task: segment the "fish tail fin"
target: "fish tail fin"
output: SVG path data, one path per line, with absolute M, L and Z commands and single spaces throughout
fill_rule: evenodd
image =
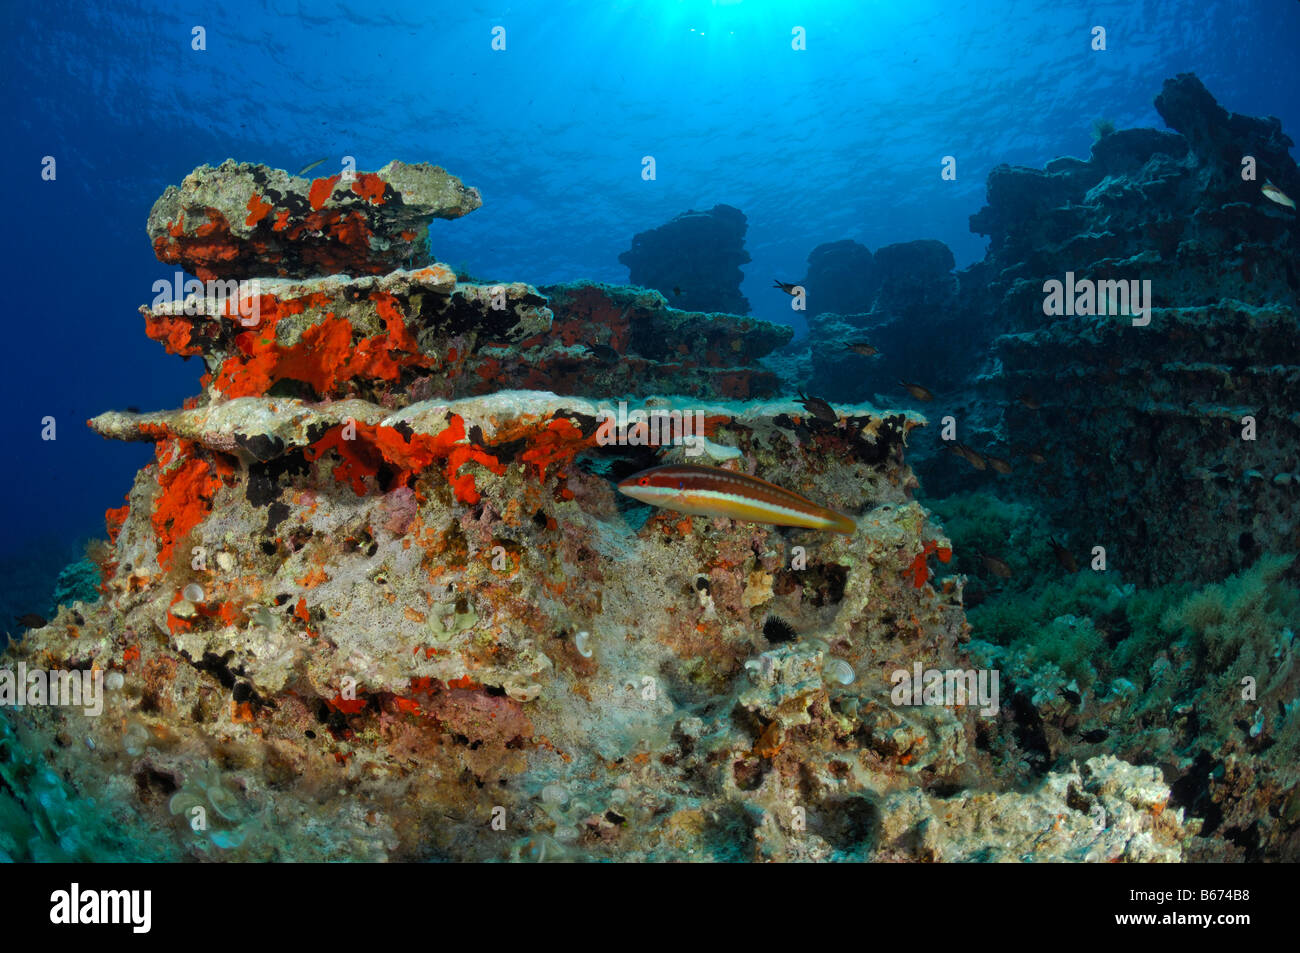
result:
M 834 511 L 832 531 L 848 535 L 854 535 L 858 530 L 857 522 L 852 517 Z

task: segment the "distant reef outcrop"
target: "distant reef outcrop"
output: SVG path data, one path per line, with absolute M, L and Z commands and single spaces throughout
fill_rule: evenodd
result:
M 886 246 L 873 253 L 851 241 L 818 246 L 810 256 L 806 279 L 810 335 L 772 360 L 802 373 L 793 383 L 832 400 L 858 401 L 902 394 L 899 379 L 923 384 L 936 398 L 922 406 L 932 418 L 954 417 L 960 442 L 1012 463 L 1011 474 L 975 469 L 943 449 L 937 433 L 914 448 L 912 457 L 927 495 L 1011 485 L 1067 525 L 1077 546 L 1104 544 L 1126 572 L 1145 582 L 1215 580 L 1248 566 L 1271 548 L 1300 549 L 1300 229 L 1295 211 L 1263 193 L 1266 180 L 1287 196 L 1300 195 L 1300 176 L 1278 121 L 1224 111 L 1194 75 L 1183 74 L 1166 81 L 1155 105 L 1171 130 L 1123 129 L 1099 136 L 1087 160 L 1059 157 L 1040 169 L 1000 165 L 989 174 L 987 205 L 970 218 L 970 229 L 991 239 L 985 259 L 951 275 L 952 256 L 938 241 Z M 1045 315 L 1050 281 L 1069 289 L 1095 289 L 1093 304 Z M 865 341 L 881 353 L 863 357 L 847 347 Z
M 971 228 L 992 239 L 987 259 L 964 272 L 955 318 L 964 327 L 983 314 L 988 346 L 971 348 L 973 361 L 959 402 L 972 410 L 961 422 L 965 442 L 1013 452 L 1039 448 L 1045 463 L 1024 462 L 1010 479 L 1077 531 L 1080 546 L 1104 545 L 1132 577 L 1148 582 L 1213 580 L 1249 566 L 1268 550 L 1300 551 L 1300 231 L 1295 210 L 1273 202 L 1261 190 L 1268 179 L 1288 196 L 1300 195 L 1300 176 L 1278 121 L 1231 114 L 1221 108 L 1196 77 L 1185 73 L 1166 82 L 1154 105 L 1173 131 L 1123 129 L 1098 139 L 1089 160 L 1056 159 L 1041 170 L 1002 166 L 990 173 L 987 206 L 971 218 Z M 1137 292 L 1149 314 L 1115 313 L 1044 315 L 1048 281 L 1074 282 L 1081 295 L 1093 282 L 1122 281 L 1123 287 L 1098 285 L 1098 305 L 1122 312 L 1125 293 Z M 932 461 L 920 466 L 939 489 L 951 485 Z
M 750 313 L 750 304 L 740 290 L 744 275 L 739 269 L 751 259 L 744 246 L 748 220 L 740 210 L 720 203 L 707 211 L 687 211 L 661 226 L 634 235 L 630 249 L 620 254 L 618 260 L 629 268 L 629 280 L 633 285 L 659 290 L 674 307 L 703 312 L 722 312 L 741 315 Z
M 854 240 L 818 245 L 809 256 L 806 274 L 800 283 L 807 292 L 808 337 L 789 346 L 780 357 L 804 366 L 808 375 L 799 385 L 828 399 L 854 402 L 872 399 L 880 392 L 897 392 L 897 379 L 923 377 L 932 388 L 960 381 L 968 366 L 959 338 L 950 326 L 958 292 L 952 251 L 938 240 L 918 240 L 882 246 L 874 253 Z M 869 357 L 853 350 L 849 345 L 866 342 L 880 352 Z

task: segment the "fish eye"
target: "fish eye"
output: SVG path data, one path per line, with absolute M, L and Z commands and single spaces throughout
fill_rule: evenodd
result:
M 649 483 L 649 477 L 641 477 L 638 481 L 639 486 L 647 486 Z

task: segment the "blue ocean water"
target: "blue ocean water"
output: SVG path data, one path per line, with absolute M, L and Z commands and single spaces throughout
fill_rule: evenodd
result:
M 968 217 L 982 206 L 986 173 L 1000 162 L 1038 166 L 1059 155 L 1087 156 L 1093 120 L 1162 127 L 1151 103 L 1165 77 L 1194 70 L 1226 109 L 1278 117 L 1293 137 L 1300 124 L 1296 61 L 1300 5 L 1293 0 L 1062 3 L 833 0 L 623 0 L 529 3 L 283 3 L 7 3 L 1 40 L 8 142 L 1 161 L 7 183 L 7 362 L 3 377 L 3 560 L 11 588 L 38 554 L 103 531 L 104 508 L 118 505 L 151 447 L 102 441 L 83 422 L 108 408 L 173 408 L 194 391 L 200 364 L 169 357 L 143 335 L 137 307 L 153 298 L 152 283 L 173 273 L 155 260 L 143 226 L 153 200 L 197 165 L 232 158 L 295 170 L 318 158 L 354 156 L 359 169 L 376 169 L 393 158 L 440 163 L 483 192 L 484 207 L 460 221 L 434 223 L 436 257 L 479 274 L 538 284 L 582 278 L 624 283 L 628 271 L 616 260 L 634 235 L 688 209 L 731 203 L 749 216 L 745 291 L 758 317 L 788 322 L 788 302 L 768 290 L 773 277 L 795 280 L 815 245 L 849 237 L 869 246 L 934 237 L 952 247 L 959 268 L 983 257 L 984 239 L 969 232 Z M 940 160 L 956 157 L 957 181 L 940 180 Z M 1091 29 L 1106 28 L 1107 50 L 1091 50 Z M 655 157 L 657 178 L 642 180 L 642 157 Z M 58 161 L 55 181 L 40 177 L 46 155 Z M 41 439 L 45 417 L 56 419 L 57 440 Z M 206 50 L 191 49 L 193 28 L 204 28 Z M 491 48 L 495 27 L 505 27 L 506 49 Z M 807 49 L 792 50 L 792 30 L 802 27 Z

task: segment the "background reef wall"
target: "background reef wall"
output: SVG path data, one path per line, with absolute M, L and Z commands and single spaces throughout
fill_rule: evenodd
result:
M 1059 159 L 1042 172 L 1004 168 L 990 175 L 988 207 L 972 218 L 972 228 L 991 236 L 984 312 L 1007 317 L 992 345 L 992 364 L 975 380 L 976 393 L 992 411 L 982 430 L 1003 445 L 1051 448 L 1025 488 L 1064 524 L 1080 527 L 1079 541 L 1109 542 L 1129 575 L 1146 583 L 1182 579 L 1211 581 L 1253 564 L 1262 553 L 1300 550 L 1300 450 L 1300 230 L 1295 211 L 1266 199 L 1260 187 L 1269 179 L 1288 194 L 1300 193 L 1300 176 L 1278 121 L 1226 113 L 1192 75 L 1167 80 L 1155 106 L 1175 133 L 1126 129 L 1100 137 L 1088 162 Z M 1136 327 L 1129 314 L 1051 318 L 1043 315 L 1043 282 L 1069 273 L 1081 278 L 1150 282 L 1150 324 Z M 1016 397 L 1028 393 L 1040 407 L 1032 410 Z M 1253 177 L 1243 177 L 1245 157 L 1251 157 Z
M 899 392 L 898 379 L 922 383 L 937 395 L 926 414 L 955 417 L 960 442 L 1014 464 L 1014 473 L 970 468 L 934 438 L 915 447 L 912 457 L 926 494 L 940 497 L 993 485 L 1033 501 L 1080 552 L 1102 544 L 1130 578 L 1145 584 L 1179 580 L 1210 582 L 1252 565 L 1262 554 L 1300 550 L 1300 227 L 1295 210 L 1270 200 L 1261 189 L 1267 180 L 1288 197 L 1300 193 L 1300 175 L 1279 122 L 1226 112 L 1192 74 L 1168 79 L 1154 105 L 1172 130 L 1100 129 L 1089 159 L 1059 158 L 1041 170 L 1000 165 L 988 177 L 988 204 L 970 220 L 972 230 L 991 239 L 986 259 L 950 277 L 951 257 L 939 242 L 915 242 L 871 252 L 850 242 L 819 246 L 809 258 L 810 337 L 783 352 L 800 386 L 834 400 L 861 400 Z M 1138 327 L 1119 299 L 1096 302 L 1113 313 L 1045 314 L 1045 282 L 1149 282 L 1150 323 Z M 865 314 L 826 314 L 820 302 L 861 307 Z M 881 352 L 866 358 L 846 346 L 861 340 Z

